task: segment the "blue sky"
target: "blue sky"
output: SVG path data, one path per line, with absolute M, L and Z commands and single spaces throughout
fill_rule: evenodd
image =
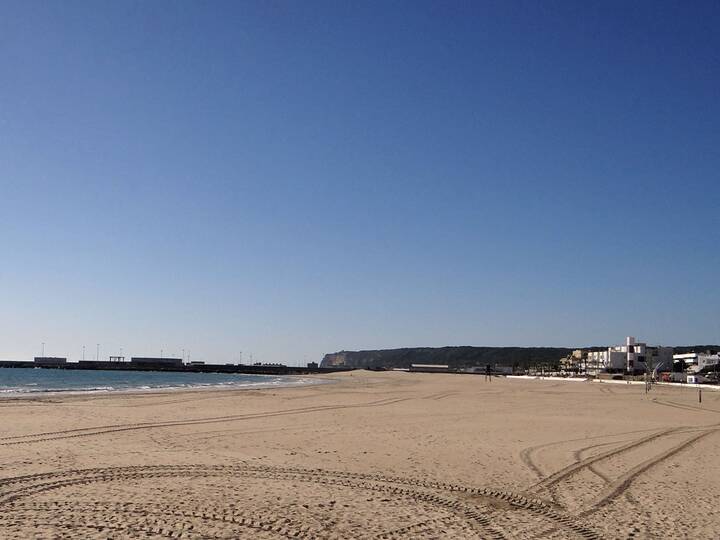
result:
M 78 358 L 83 348 L 140 355 L 191 351 L 192 358 L 220 362 L 243 360 L 298 363 L 341 349 L 458 345 L 583 345 L 616 343 L 629 333 L 656 344 L 720 343 L 720 174 L 720 6 L 715 2 L 339 2 L 70 2 L 3 2 L 0 33 L 0 358 L 27 358 L 41 352 Z

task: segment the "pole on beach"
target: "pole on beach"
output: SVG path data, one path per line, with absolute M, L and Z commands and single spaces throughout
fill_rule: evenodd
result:
M 702 389 L 700 388 L 698 388 L 698 402 L 701 403 L 702 403 Z

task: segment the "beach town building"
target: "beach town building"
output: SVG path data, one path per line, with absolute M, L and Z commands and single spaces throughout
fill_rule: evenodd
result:
M 588 352 L 585 368 L 586 373 L 592 375 L 596 375 L 601 372 L 618 372 L 623 371 L 627 362 L 627 354 L 618 350 L 614 350 L 614 347 L 611 347 L 606 350 L 598 351 L 592 351 Z
M 668 371 L 672 369 L 673 361 L 673 354 L 674 350 L 672 347 L 650 346 L 646 346 L 646 366 L 643 366 L 642 371 L 651 371 L 655 377 L 661 371 Z
M 560 366 L 562 371 L 576 373 L 585 373 L 587 364 L 588 355 L 588 351 L 577 349 L 564 358 L 560 359 Z
M 673 355 L 673 362 L 675 366 L 679 368 L 678 371 L 682 370 L 691 373 L 696 373 L 712 366 L 717 366 L 720 362 L 720 354 L 707 352 L 703 353 L 691 352 L 693 353 L 677 354 Z
M 595 375 L 601 372 L 623 372 L 631 374 L 643 373 L 647 370 L 655 372 L 662 369 L 671 370 L 673 358 L 673 348 L 667 347 L 649 346 L 645 343 L 636 341 L 635 337 L 627 337 L 624 345 L 613 346 L 601 351 L 591 351 L 587 353 L 586 372 Z

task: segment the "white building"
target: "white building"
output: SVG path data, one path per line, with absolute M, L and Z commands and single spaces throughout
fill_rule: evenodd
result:
M 586 363 L 586 372 L 592 375 L 596 375 L 600 372 L 613 371 L 623 371 L 626 363 L 626 354 L 615 350 L 611 347 L 603 351 L 594 351 L 588 352 Z
M 648 370 L 655 371 L 659 368 L 670 369 L 673 361 L 673 349 L 668 347 L 649 347 L 646 343 L 636 342 L 635 337 L 627 337 L 624 345 L 610 347 L 605 351 L 588 352 L 587 371 L 591 374 L 596 374 L 602 371 L 608 372 L 642 373 Z
M 720 354 L 702 353 L 692 352 L 694 353 L 678 354 L 673 355 L 673 362 L 677 363 L 684 362 L 685 370 L 690 373 L 695 373 L 700 371 L 707 367 L 719 364 L 720 362 Z

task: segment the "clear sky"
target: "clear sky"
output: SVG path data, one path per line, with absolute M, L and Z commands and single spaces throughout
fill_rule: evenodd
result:
M 341 349 L 458 345 L 608 345 L 629 336 L 664 345 L 720 342 L 720 4 L 716 2 L 338 2 L 22 1 L 0 6 L 0 358 L 25 359 L 41 352 L 78 359 L 85 344 L 90 358 L 100 342 L 101 354 L 156 355 L 191 351 L 192 359 L 220 362 L 246 360 L 298 363 Z

